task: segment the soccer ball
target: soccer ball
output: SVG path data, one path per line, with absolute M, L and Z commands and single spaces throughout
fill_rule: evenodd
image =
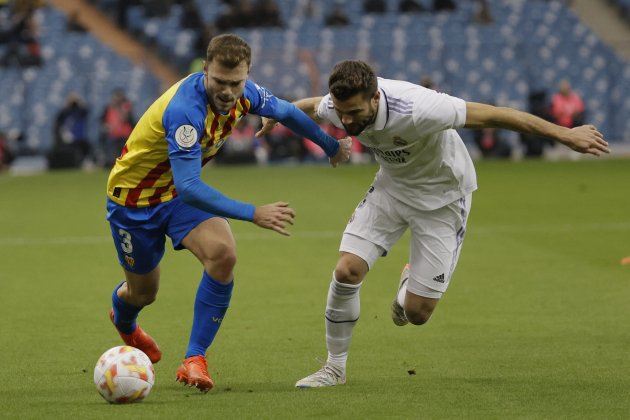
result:
M 139 349 L 129 346 L 117 346 L 106 351 L 97 361 L 94 371 L 94 382 L 98 391 L 103 398 L 109 402 L 118 404 L 142 401 L 150 392 L 154 384 L 155 375 L 153 366 L 147 355 Z

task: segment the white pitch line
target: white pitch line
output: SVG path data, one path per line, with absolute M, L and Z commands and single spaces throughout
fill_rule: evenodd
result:
M 472 234 L 488 234 L 525 233 L 529 232 L 540 233 L 571 233 L 601 231 L 613 231 L 625 232 L 630 231 L 630 222 L 628 223 L 600 223 L 573 225 L 566 224 L 514 225 L 468 225 L 468 231 Z M 111 243 L 112 239 L 110 236 L 67 236 L 50 238 L 38 237 L 0 237 L 0 247 L 35 246 L 89 245 L 98 245 Z M 284 240 L 289 239 L 340 239 L 343 231 L 339 230 L 306 231 L 300 232 L 292 232 L 291 238 L 286 238 L 271 232 L 264 231 L 247 233 L 235 233 L 236 241 Z

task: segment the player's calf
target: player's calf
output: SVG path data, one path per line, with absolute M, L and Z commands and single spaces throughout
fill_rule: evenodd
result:
M 431 298 L 412 294 L 408 294 L 404 307 L 404 312 L 407 319 L 411 324 L 418 325 L 423 325 L 429 321 L 439 300 L 438 298 Z
M 406 318 L 411 324 L 416 325 L 422 325 L 428 322 L 432 314 L 432 310 L 426 310 L 426 308 L 414 308 L 410 310 L 405 308 L 405 314 Z

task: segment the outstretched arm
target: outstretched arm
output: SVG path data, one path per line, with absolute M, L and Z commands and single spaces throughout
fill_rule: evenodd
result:
M 321 123 L 321 118 L 319 118 L 317 110 L 321 101 L 323 97 L 314 97 L 301 99 L 292 103 L 317 123 Z
M 263 128 L 255 134 L 261 136 L 269 132 L 277 122 L 280 122 L 293 131 L 309 139 L 320 146 L 326 153 L 332 166 L 336 167 L 338 163 L 346 161 L 350 158 L 352 140 L 349 136 L 337 141 L 322 130 L 316 123 L 319 119 L 317 116 L 317 108 L 322 97 L 318 98 L 309 98 L 301 100 L 294 104 L 277 98 L 277 100 L 273 115 L 268 114 L 267 119 L 263 119 Z
M 536 135 L 553 139 L 578 152 L 599 156 L 605 153 L 611 153 L 607 143 L 600 132 L 593 125 L 586 125 L 570 129 L 552 123 L 528 113 L 505 107 L 499 107 L 473 102 L 467 102 L 467 111 L 465 128 L 477 129 L 486 128 L 502 128 L 523 133 Z
M 314 97 L 301 99 L 294 102 L 293 103 L 296 107 L 302 111 L 316 123 L 320 123 L 321 121 L 317 114 L 317 110 L 320 103 L 323 97 Z M 262 117 L 262 126 L 260 130 L 256 133 L 256 137 L 261 137 L 271 132 L 275 125 L 279 122 L 270 118 Z
M 295 214 L 294 210 L 285 202 L 278 202 L 261 206 L 257 206 L 232 199 L 206 184 L 200 179 L 201 163 L 198 159 L 180 159 L 170 159 L 175 187 L 181 200 L 190 205 L 211 213 L 230 218 L 241 220 L 250 221 L 260 227 L 272 230 L 286 236 L 291 235 L 284 227 L 288 224 L 292 225 Z

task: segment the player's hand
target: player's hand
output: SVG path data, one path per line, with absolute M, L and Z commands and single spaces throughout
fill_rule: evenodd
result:
M 273 129 L 278 123 L 276 120 L 270 119 L 265 117 L 261 117 L 262 122 L 262 126 L 260 130 L 254 134 L 257 137 L 261 137 L 271 132 Z
M 608 142 L 605 141 L 602 134 L 592 125 L 585 125 L 573 128 L 571 128 L 568 141 L 564 142 L 565 145 L 578 152 L 586 154 L 592 154 L 596 156 L 600 156 L 605 153 L 610 153 L 610 150 L 608 146 Z
M 330 163 L 333 167 L 336 167 L 338 163 L 345 162 L 349 160 L 351 154 L 352 144 L 352 137 L 346 137 L 339 140 L 340 146 L 335 156 L 328 159 Z
M 293 225 L 293 221 L 295 216 L 295 211 L 285 202 L 277 202 L 275 203 L 269 204 L 257 207 L 254 214 L 253 223 L 260 227 L 272 230 L 286 236 L 290 236 L 290 233 L 284 228 L 288 224 Z

